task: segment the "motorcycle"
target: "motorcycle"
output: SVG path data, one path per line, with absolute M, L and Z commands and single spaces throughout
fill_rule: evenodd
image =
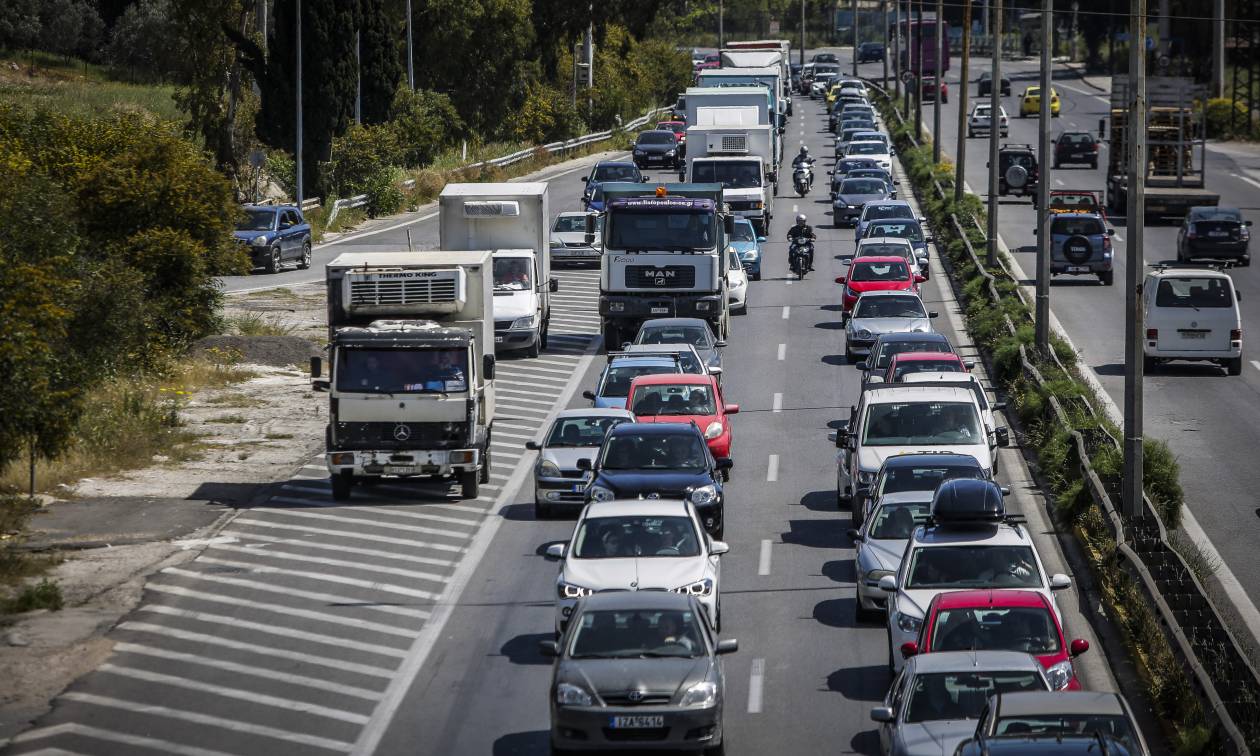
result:
M 808 239 L 796 239 L 791 241 L 789 249 L 789 267 L 792 273 L 796 275 L 799 281 L 803 279 L 809 268 L 809 262 L 812 258 L 814 250 L 813 241 Z
M 804 197 L 812 187 L 812 167 L 806 163 L 795 167 L 793 175 L 794 186 L 798 196 Z

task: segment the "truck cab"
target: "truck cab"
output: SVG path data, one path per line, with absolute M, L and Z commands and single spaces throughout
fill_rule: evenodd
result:
M 723 185 L 723 199 L 735 216 L 749 219 L 759 235 L 768 235 L 773 212 L 773 201 L 777 183 L 770 152 L 771 146 L 767 127 L 734 128 L 693 126 L 689 129 L 693 143 L 693 157 L 688 161 L 685 178 L 688 183 L 715 183 Z

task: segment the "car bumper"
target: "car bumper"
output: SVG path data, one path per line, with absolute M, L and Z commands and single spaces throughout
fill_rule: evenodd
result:
M 1186 244 L 1188 252 L 1193 255 L 1230 257 L 1235 258 L 1249 257 L 1249 241 L 1234 240 L 1222 241 L 1213 241 L 1201 239 L 1187 240 Z
M 528 348 L 540 338 L 537 328 L 527 330 L 513 330 L 495 331 L 495 350 L 511 350 Z
M 1077 264 L 1070 263 L 1054 262 L 1051 266 L 1051 273 L 1054 275 L 1065 274 L 1081 274 L 1088 275 L 1109 272 L 1113 271 L 1113 265 L 1111 260 L 1098 262 L 1088 262 Z
M 535 475 L 535 503 L 554 508 L 561 507 L 568 507 L 579 509 L 584 506 L 587 481 L 581 478 L 548 478 Z
M 600 315 L 611 319 L 640 321 L 654 318 L 677 317 L 695 317 L 710 320 L 716 319 L 723 311 L 723 303 L 720 295 L 689 295 L 685 294 L 656 296 L 646 293 L 641 296 L 601 296 L 599 303 Z
M 1075 153 L 1065 153 L 1056 155 L 1054 160 L 1060 164 L 1069 163 L 1092 163 L 1098 160 L 1098 154 L 1093 152 L 1079 152 Z
M 858 596 L 862 610 L 875 611 L 886 611 L 887 600 L 888 594 L 880 589 L 877 584 L 872 585 L 863 577 L 858 583 Z
M 651 155 L 646 156 L 634 156 L 633 161 L 638 167 L 642 168 L 652 166 L 673 166 L 677 164 L 678 160 L 677 156 Z
M 722 737 L 722 705 L 699 709 L 685 709 L 671 706 L 605 707 L 563 707 L 553 704 L 551 716 L 551 742 L 554 747 L 561 748 L 637 751 L 642 750 L 700 750 L 718 745 Z M 609 726 L 615 716 L 662 716 L 664 726 L 659 728 L 615 730 Z
M 553 264 L 584 262 L 599 262 L 601 258 L 600 250 L 590 247 L 556 247 L 550 249 L 549 255 Z
M 1188 361 L 1213 361 L 1239 358 L 1242 354 L 1242 341 L 1231 341 L 1231 345 L 1228 349 L 1208 350 L 1188 350 L 1161 348 L 1153 346 L 1151 342 L 1146 342 L 1144 346 L 1144 354 L 1148 357 L 1160 359 L 1172 359 Z
M 330 450 L 325 457 L 328 470 L 333 476 L 347 472 L 357 476 L 397 475 L 401 477 L 445 475 L 480 469 L 481 451 L 477 449 L 435 450 L 406 449 L 402 451 L 376 451 L 366 450 L 344 451 Z

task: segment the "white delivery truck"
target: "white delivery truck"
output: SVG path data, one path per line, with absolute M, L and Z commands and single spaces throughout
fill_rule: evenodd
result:
M 789 117 L 793 115 L 793 106 L 790 88 L 790 67 L 784 55 L 779 50 L 761 49 L 744 49 L 725 49 L 720 52 L 720 64 L 723 69 L 773 68 L 778 70 L 780 79 L 784 84 L 784 89 L 783 93 L 785 108 L 783 112 Z
M 550 275 L 548 185 L 542 181 L 516 183 L 467 183 L 447 184 L 439 196 L 439 247 L 448 251 L 489 249 L 493 251 L 493 277 L 494 281 L 493 314 L 496 348 L 501 351 L 524 350 L 533 358 L 547 345 L 550 314 L 550 294 L 557 290 L 557 281 Z
M 738 85 L 688 88 L 685 93 L 686 103 L 686 121 L 688 125 L 730 125 L 735 122 L 741 125 L 770 125 L 774 162 L 773 168 L 777 172 L 783 153 L 782 141 L 783 127 L 779 127 L 769 90 L 761 84 Z M 755 122 L 740 114 L 738 121 L 729 120 L 734 117 L 733 108 L 750 108 L 757 108 L 757 117 Z M 701 110 L 722 108 L 706 114 Z
M 491 252 L 487 251 L 343 253 L 325 267 L 329 332 L 327 379 L 321 379 L 322 359 L 311 359 L 313 388 L 329 393 L 330 418 L 326 431 L 326 459 L 335 500 L 347 500 L 356 481 L 376 481 L 386 476 L 455 480 L 463 498 L 477 498 L 480 484 L 488 481 L 490 442 L 495 414 Z
M 774 167 L 772 138 L 769 125 L 736 125 L 697 125 L 688 127 L 688 140 L 693 148 L 687 159 L 685 180 L 689 183 L 722 184 L 724 200 L 734 215 L 750 219 L 759 235 L 767 235 L 773 213 L 773 200 L 777 187 L 777 175 Z M 701 115 L 711 109 L 701 109 Z
M 772 99 L 772 110 L 778 117 L 774 125 L 781 126 L 786 124 L 787 108 L 786 92 L 787 86 L 777 67 L 761 68 L 724 68 L 701 70 L 696 84 L 700 87 L 750 86 L 764 86 L 770 91 Z

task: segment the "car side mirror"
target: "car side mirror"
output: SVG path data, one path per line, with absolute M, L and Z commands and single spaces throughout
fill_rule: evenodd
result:
M 1242 301 L 1241 292 L 1236 290 L 1235 291 L 1236 302 L 1240 302 Z
M 974 369 L 976 363 L 973 361 L 964 361 L 963 364 L 965 370 L 970 371 Z
M 717 348 L 723 348 L 727 346 L 727 342 L 724 340 L 718 340 L 713 344 Z
M 928 316 L 931 319 L 937 318 L 939 314 L 938 312 L 934 311 L 929 311 Z
M 895 593 L 897 589 L 896 577 L 892 575 L 886 575 L 881 577 L 878 584 L 879 590 L 889 593 Z
M 720 457 L 715 460 L 715 465 L 716 469 L 722 471 L 733 469 L 733 460 L 728 457 Z
M 559 656 L 559 647 L 557 641 L 548 639 L 548 640 L 539 641 L 538 647 L 540 655 L 544 657 L 553 658 Z
M 1245 223 L 1245 225 L 1250 227 L 1251 226 L 1253 225 L 1253 220 L 1246 220 Z
M 900 651 L 903 657 L 907 659 L 917 654 L 919 649 L 916 642 L 912 641 L 904 642 L 900 647 Z
M 832 170 L 828 170 L 827 173 L 827 175 L 834 175 L 835 172 Z
M 901 183 L 899 179 L 894 179 L 893 182 L 894 185 L 900 185 Z
M 536 451 L 541 450 L 542 446 L 536 441 L 527 441 L 524 446 L 527 450 Z
M 648 176 L 641 176 L 640 181 L 640 183 L 646 183 L 650 181 L 650 177 Z
M 486 380 L 492 380 L 495 378 L 496 364 L 496 360 L 494 354 L 488 354 L 483 356 L 483 374 Z
M 553 277 L 549 279 L 548 287 L 549 293 L 554 293 L 558 292 L 559 288 L 559 282 L 557 278 Z
M 1009 496 L 1011 492 L 1011 488 L 1002 485 L 999 489 L 1003 497 Z
M 757 236 L 756 239 L 758 243 L 764 243 L 767 241 L 767 237 L 763 236 Z
M 722 639 L 717 642 L 715 649 L 715 653 L 718 655 L 724 655 L 734 653 L 738 651 L 739 647 L 737 639 Z
M 581 458 L 576 461 L 576 465 L 577 469 L 585 471 L 590 471 L 592 468 L 592 460 L 589 458 Z
M 724 407 L 725 414 L 731 415 L 739 413 L 740 409 L 740 404 L 726 404 Z
M 860 542 L 864 541 L 864 538 L 857 529 L 848 529 L 846 532 L 847 536 L 854 542 Z
M 844 285 L 847 281 L 847 277 L 842 275 L 835 278 L 835 283 Z
M 709 375 L 719 376 L 723 374 L 723 368 L 718 366 L 706 368 Z
M 712 541 L 709 550 L 710 555 L 716 556 L 729 553 L 730 547 L 728 543 L 723 541 Z
M 995 432 L 996 442 L 999 447 L 1005 447 L 1009 446 L 1009 430 L 1005 427 L 996 427 Z
M 565 557 L 567 550 L 567 544 L 563 542 L 558 542 L 548 545 L 544 552 L 546 557 L 549 559 L 562 559 Z
M 1079 656 L 1085 653 L 1089 650 L 1090 646 L 1089 642 L 1084 639 L 1073 639 L 1070 644 L 1070 655 L 1074 657 Z
M 589 390 L 582 391 L 582 397 L 593 402 L 597 398 L 594 392 Z
M 589 181 L 589 177 L 587 176 L 582 176 L 581 178 L 580 176 L 580 181 L 585 184 Z
M 1054 575 L 1050 578 L 1049 585 L 1050 589 L 1053 591 L 1063 590 L 1069 588 L 1072 584 L 1071 578 L 1064 574 L 1059 573 Z
M 723 226 L 725 234 L 728 238 L 734 236 L 735 226 L 735 216 L 728 214 L 723 217 Z
M 924 276 L 920 274 L 915 274 L 915 283 L 925 283 L 928 279 Z
M 870 709 L 870 716 L 873 721 L 881 723 L 892 723 L 896 721 L 892 707 L 881 706 Z
M 995 411 L 1002 411 L 1006 410 L 1008 406 L 1007 402 L 996 402 L 991 405 L 991 409 Z
M 855 365 L 856 369 L 865 372 L 870 370 L 869 365 L 867 361 L 864 360 L 859 362 Z
M 1116 232 L 1114 228 L 1110 228 L 1108 229 L 1107 230 L 1107 235 L 1110 236 L 1114 236 Z

